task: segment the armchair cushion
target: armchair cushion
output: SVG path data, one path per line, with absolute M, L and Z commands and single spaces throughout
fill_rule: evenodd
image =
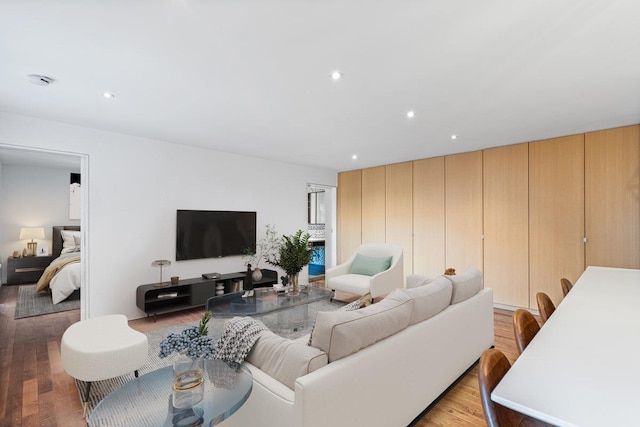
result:
M 391 266 L 392 257 L 373 257 L 360 254 L 356 254 L 355 258 L 350 268 L 349 273 L 352 274 L 357 274 L 369 276 L 373 276 L 383 271 L 386 271 Z

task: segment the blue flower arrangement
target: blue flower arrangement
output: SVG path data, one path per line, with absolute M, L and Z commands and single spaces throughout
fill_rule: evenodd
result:
M 207 336 L 208 332 L 207 324 L 211 317 L 211 313 L 206 310 L 198 326 L 193 326 L 185 329 L 180 333 L 173 333 L 167 336 L 160 344 L 159 358 L 165 358 L 174 352 L 185 353 L 189 358 L 194 359 L 201 357 L 208 359 L 212 357 L 215 353 L 215 341 L 211 338 Z

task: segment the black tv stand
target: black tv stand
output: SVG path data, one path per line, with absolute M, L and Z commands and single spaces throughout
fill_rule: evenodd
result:
M 225 294 L 233 291 L 233 283 L 244 279 L 246 272 L 220 274 L 217 278 L 207 279 L 203 277 L 180 280 L 175 286 L 167 282 L 167 286 L 159 287 L 154 284 L 149 284 L 138 286 L 136 294 L 136 305 L 149 316 L 160 314 L 190 309 L 205 306 L 208 298 L 216 295 L 216 287 L 219 283 L 223 284 Z M 252 282 L 254 287 L 261 287 L 270 286 L 278 282 L 278 274 L 276 270 L 261 269 L 263 276 L 260 280 Z

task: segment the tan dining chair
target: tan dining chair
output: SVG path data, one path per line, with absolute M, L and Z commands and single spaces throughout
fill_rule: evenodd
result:
M 503 406 L 491 400 L 491 394 L 497 385 L 512 366 L 506 357 L 500 350 L 494 349 L 489 349 L 484 351 L 480 359 L 478 377 L 481 401 L 486 421 L 489 427 L 509 427 L 518 426 L 541 427 L 550 425 Z
M 571 282 L 567 279 L 566 278 L 562 278 L 560 279 L 562 291 L 564 296 L 566 297 L 569 292 L 572 288 L 573 286 Z
M 513 314 L 513 318 L 514 334 L 519 354 L 521 354 L 538 332 L 540 327 L 534 316 L 529 311 L 522 309 L 517 309 Z
M 537 304 L 540 315 L 542 320 L 542 325 L 546 322 L 555 310 L 555 305 L 547 294 L 539 291 L 536 295 Z

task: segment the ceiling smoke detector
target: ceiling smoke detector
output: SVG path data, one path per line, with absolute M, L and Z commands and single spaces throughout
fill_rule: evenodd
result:
M 33 84 L 41 86 L 47 86 L 54 81 L 54 79 L 47 76 L 42 75 L 30 74 L 31 75 L 27 75 L 28 80 Z

